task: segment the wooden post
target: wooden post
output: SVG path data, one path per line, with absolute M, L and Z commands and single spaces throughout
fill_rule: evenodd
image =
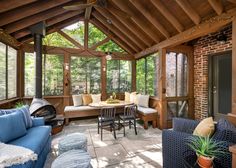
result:
M 84 47 L 87 51 L 88 47 L 88 37 L 89 39 L 88 35 L 88 31 L 89 27 L 88 29 L 89 23 L 88 25 L 88 20 L 85 20 L 84 23 L 84 27 L 85 25 L 84 30 Z
M 19 49 L 21 50 L 18 50 L 17 55 L 18 53 L 17 62 L 17 97 L 21 97 L 20 98 L 24 97 L 24 54 L 23 50 Z
M 234 146 L 230 146 L 229 149 L 229 150 L 232 154 L 232 168 L 236 168 L 236 145 L 232 145 Z
M 69 53 L 65 52 L 64 55 L 64 82 L 63 87 L 64 93 L 63 106 L 64 104 L 63 110 L 64 108 L 64 107 L 70 105 L 70 91 L 71 87 L 69 86 L 71 86 L 70 71 L 70 57 Z
M 136 60 L 133 60 L 132 63 L 132 84 L 131 82 L 132 87 L 131 88 L 132 92 L 135 92 L 136 90 Z
M 160 129 L 168 128 L 167 127 L 167 116 L 168 118 L 167 112 L 167 108 L 166 91 L 166 49 L 161 49 L 160 51 L 159 49 L 160 69 L 160 74 L 159 87 L 158 85 L 159 91 L 161 105 L 160 106 L 159 116 L 160 122 L 159 120 L 160 125 Z
M 107 96 L 106 91 L 106 76 L 107 64 L 106 59 L 107 58 L 103 57 L 101 59 L 101 88 L 102 100 L 106 100 Z

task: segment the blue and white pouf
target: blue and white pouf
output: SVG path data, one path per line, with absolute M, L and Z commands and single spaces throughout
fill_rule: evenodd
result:
M 54 160 L 51 166 L 51 168 L 92 168 L 91 163 L 90 165 L 91 158 L 89 154 L 85 151 L 80 149 L 81 150 L 71 150 L 64 153 L 63 153 Z
M 74 134 L 70 134 L 64 137 L 59 141 L 58 148 L 59 155 L 61 155 L 63 153 L 73 149 L 81 149 L 85 151 L 87 151 L 87 140 L 86 136 L 82 133 L 72 133 Z

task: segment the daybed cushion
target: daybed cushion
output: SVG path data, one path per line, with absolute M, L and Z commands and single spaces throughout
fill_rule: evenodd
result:
M 79 106 L 83 105 L 82 96 L 83 95 L 72 95 L 72 98 L 74 106 Z
M 137 111 L 138 109 L 138 112 L 145 114 L 143 115 L 148 114 L 157 113 L 157 110 L 152 108 L 149 108 L 138 106 Z
M 27 130 L 27 134 L 24 136 L 13 141 L 9 142 L 9 144 L 11 144 L 25 147 L 32 150 L 33 151 L 37 154 L 39 155 L 45 146 L 47 142 L 51 132 L 51 127 L 49 126 L 40 126 L 38 127 L 33 127 Z
M 213 134 L 215 129 L 214 122 L 212 117 L 208 117 L 208 118 L 203 119 L 197 126 L 194 131 L 193 134 L 194 135 L 205 137 L 209 136 L 213 136 L 211 135 Z
M 17 138 L 25 135 L 26 133 L 26 128 L 23 119 L 23 114 L 21 113 L 11 113 L 13 114 L 8 114 L 0 116 L 0 141 L 6 143 L 9 141 L 13 140 Z
M 66 106 L 64 110 L 65 113 L 69 111 L 85 111 L 97 109 L 96 107 L 86 106 L 77 106 L 79 107 L 71 106 Z
M 32 121 L 29 110 L 29 106 L 27 105 L 21 107 L 20 108 L 8 109 L 1 109 L 0 112 L 1 115 L 6 114 L 17 113 L 21 113 L 23 114 L 23 118 L 26 128 L 28 128 L 32 127 Z

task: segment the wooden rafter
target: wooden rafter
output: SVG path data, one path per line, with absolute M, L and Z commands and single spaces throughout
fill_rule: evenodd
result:
M 94 50 L 98 47 L 110 41 L 112 39 L 108 37 L 107 37 L 101 41 L 97 42 L 97 43 L 90 47 L 90 49 Z
M 88 44 L 89 32 L 89 24 L 88 20 L 85 20 L 84 23 L 84 47 L 87 51 L 88 48 Z
M 236 0 L 227 0 L 230 2 L 236 4 Z
M 0 13 L 8 11 L 21 6 L 37 1 L 38 0 L 1 0 L 0 11 Z
M 220 28 L 226 25 L 232 21 L 236 14 L 236 9 L 232 9 L 226 13 L 223 13 L 222 15 L 208 19 L 209 20 L 206 20 L 200 24 L 193 27 L 168 39 L 161 42 L 151 47 L 140 52 L 135 55 L 136 58 L 139 58 L 144 56 L 155 52 L 160 49 L 173 46 L 178 45 L 185 42 L 195 39 L 202 36 L 215 31 Z
M 146 32 L 147 35 L 157 43 L 160 41 L 160 37 L 158 37 L 158 36 L 155 32 L 151 31 L 146 21 L 141 19 L 140 18 L 138 14 L 128 7 L 125 1 L 116 1 L 114 0 L 113 3 L 123 10 L 126 11 L 128 11 L 132 15 L 131 19 L 145 32 Z
M 219 16 L 220 15 L 222 14 L 224 9 L 222 4 L 221 0 L 208 0 L 208 1 L 211 6 Z
M 24 6 L 23 6 L 19 8 L 14 9 L 13 11 L 9 11 L 2 14 L 0 14 L 1 19 L 0 20 L 0 26 L 6 25 L 13 22 L 18 21 L 29 16 L 31 16 L 40 12 L 42 12 L 57 6 L 63 4 L 67 2 L 69 2 L 72 0 L 56 0 L 54 1 L 40 1 Z M 22 1 L 23 3 L 23 0 Z
M 70 11 L 68 12 L 64 14 L 64 13 L 60 15 L 58 15 L 54 17 L 47 20 L 46 19 L 46 23 L 47 27 L 48 27 L 63 21 L 78 15 L 82 13 L 84 11 Z M 31 33 L 29 29 L 27 28 L 24 29 L 19 31 L 15 33 L 14 34 L 13 36 L 17 39 L 21 38 L 30 34 Z
M 91 5 L 90 7 L 87 7 L 85 11 L 85 18 L 84 16 L 85 20 L 89 20 L 91 15 L 92 9 Z M 87 0 L 87 4 L 88 3 L 94 2 L 94 0 Z
M 144 49 L 146 48 L 142 41 L 138 41 L 140 40 L 136 37 L 135 33 L 134 33 L 128 29 L 127 28 L 127 27 L 122 24 L 124 23 L 122 23 L 113 16 L 113 14 L 109 13 L 107 10 L 99 8 L 96 8 L 97 11 L 107 19 L 111 21 L 113 25 L 117 27 L 117 29 L 118 29 L 122 32 L 134 42 L 139 48 Z
M 156 29 L 160 31 L 162 35 L 163 35 L 167 38 L 171 37 L 170 36 L 169 32 L 166 29 L 157 19 L 157 18 L 154 17 L 141 3 L 140 5 L 140 1 L 134 0 L 129 0 L 136 8 L 137 10 L 138 8 L 139 12 L 141 12 L 146 18 L 148 20 L 154 25 Z
M 83 46 L 78 42 L 72 38 L 67 34 L 64 32 L 60 30 L 58 30 L 56 31 L 66 39 L 77 47 L 83 49 Z
M 199 15 L 187 0 L 176 0 L 176 1 L 178 4 L 185 12 L 191 19 L 196 25 L 200 23 L 201 21 L 201 17 Z
M 172 25 L 173 26 L 177 29 L 175 30 L 178 30 L 178 32 L 182 32 L 184 29 L 183 25 L 179 22 L 177 18 L 172 14 L 162 2 L 161 0 L 150 0 L 151 2 L 159 11 Z
M 109 30 L 116 34 L 121 39 L 136 52 L 138 52 L 140 49 L 128 38 L 119 30 L 113 25 L 112 24 L 108 24 L 106 20 L 101 14 L 96 11 L 95 10 L 92 14 L 92 15 L 105 25 L 109 28 Z
M 120 37 L 115 36 L 112 32 L 108 31 L 108 30 L 101 22 L 96 19 L 93 19 L 89 21 L 96 26 L 98 28 L 105 34 L 110 38 L 118 45 L 130 54 L 131 54 L 131 55 L 135 53 L 135 51 L 124 43 L 121 39 L 118 38 Z
M 17 40 L 5 32 L 4 30 L 0 29 L 0 41 L 15 47 L 17 48 L 20 44 Z

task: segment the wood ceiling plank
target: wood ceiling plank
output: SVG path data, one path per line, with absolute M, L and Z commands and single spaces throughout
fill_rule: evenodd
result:
M 170 36 L 170 34 L 167 30 L 157 19 L 157 18 L 154 17 L 141 3 L 140 5 L 140 1 L 134 0 L 129 0 L 134 6 L 137 10 L 143 14 L 147 20 L 148 20 L 154 25 L 156 29 L 160 31 L 162 35 L 163 35 L 167 38 L 171 37 Z
M 105 25 L 107 26 L 105 27 L 108 27 L 110 31 L 111 31 L 115 34 L 121 39 L 136 52 L 138 52 L 140 49 L 128 38 L 120 31 L 113 25 L 112 24 L 108 24 L 106 20 L 101 14 L 96 11 L 95 10 L 92 14 L 92 15 Z
M 158 10 L 172 25 L 173 26 L 177 29 L 175 30 L 178 30 L 178 32 L 182 32 L 184 29 L 184 27 L 178 20 L 167 8 L 161 1 L 162 0 L 150 0 L 151 2 Z
M 38 0 L 1 0 L 0 11 L 0 13 L 8 11 L 21 6 L 37 1 Z
M 218 15 L 221 15 L 222 14 L 224 9 L 222 4 L 221 0 L 208 0 L 209 3 L 214 10 Z
M 236 0 L 227 0 L 230 2 L 236 4 Z
M 93 24 L 105 34 L 107 35 L 107 37 L 111 38 L 113 41 L 127 52 L 132 55 L 136 52 L 133 50 L 126 44 L 120 39 L 118 38 L 120 37 L 114 36 L 116 35 L 109 31 L 108 30 L 101 22 L 94 18 L 94 19 L 91 20 L 90 18 L 90 22 Z
M 71 37 L 67 34 L 64 32 L 60 30 L 58 30 L 56 31 L 66 39 L 77 47 L 81 49 L 85 48 L 78 42 Z
M 92 6 L 88 7 L 87 7 L 85 11 L 85 20 L 89 20 L 91 15 L 92 10 Z M 88 3 L 94 2 L 94 0 L 87 0 L 87 4 Z
M 176 0 L 176 1 L 178 4 L 185 12 L 196 25 L 200 23 L 201 21 L 201 17 L 199 15 L 194 9 L 188 1 L 189 0 Z
M 125 1 L 121 1 L 113 0 L 112 2 L 117 6 L 122 9 L 122 10 L 127 11 L 132 15 L 131 19 L 144 31 L 147 35 L 157 43 L 160 42 L 160 37 L 158 37 L 156 33 L 150 29 L 150 28 L 146 22 L 146 21 L 139 18 L 138 14 L 131 9 L 127 5 Z
M 0 20 L 0 26 L 6 25 L 8 24 L 22 19 L 47 10 L 60 5 L 72 1 L 70 0 L 54 0 L 52 1 L 39 1 L 22 7 L 15 9 L 12 11 L 7 12 L 0 14 L 1 19 Z M 25 0 L 18 0 L 19 2 L 22 1 L 22 2 Z
M 90 49 L 95 50 L 96 50 L 96 48 L 110 41 L 112 39 L 108 37 L 106 37 L 106 38 L 101 41 L 100 41 L 96 43 L 92 46 L 91 45 Z
M 100 8 L 96 8 L 97 11 L 107 19 L 111 21 L 114 26 L 122 32 L 134 42 L 138 47 L 142 49 L 142 50 L 146 48 L 145 44 L 136 37 L 135 33 L 134 33 L 128 29 L 127 28 L 127 27 L 123 25 L 120 21 L 115 18 L 116 17 L 112 15 L 114 14 L 109 13 L 107 10 Z
M 147 49 L 146 49 L 135 55 L 136 59 L 155 52 L 160 49 L 164 48 L 178 45 L 184 43 L 210 33 L 215 31 L 224 26 L 228 24 L 232 21 L 236 14 L 236 10 L 235 8 L 225 13 L 222 14 L 222 15 L 214 17 L 211 18 L 206 20 L 200 24 L 193 27 L 187 30 L 159 43 Z

